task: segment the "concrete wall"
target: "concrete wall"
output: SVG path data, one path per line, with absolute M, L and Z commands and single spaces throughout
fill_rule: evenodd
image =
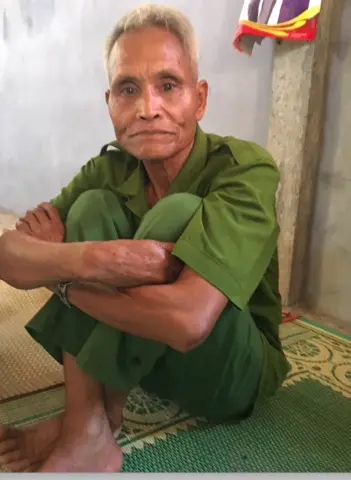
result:
M 351 323 L 351 161 L 351 4 L 350 0 L 339 0 L 344 2 L 341 29 L 333 40 L 331 47 L 331 68 L 325 125 L 323 154 L 319 173 L 314 220 L 312 227 L 311 260 L 309 271 L 307 294 L 308 306 L 318 313 L 329 315 Z
M 0 208 L 19 212 L 53 196 L 89 158 L 98 153 L 100 146 L 113 138 L 112 131 L 104 102 L 104 90 L 106 85 L 101 56 L 104 38 L 115 22 L 127 9 L 138 5 L 139 1 L 122 2 L 108 0 L 0 0 Z M 252 58 L 236 53 L 231 45 L 236 28 L 242 2 L 230 0 L 211 2 L 207 0 L 173 0 L 166 3 L 179 7 L 192 19 L 199 37 L 201 49 L 201 73 L 210 83 L 209 111 L 202 125 L 206 130 L 255 140 L 262 144 L 266 143 L 270 102 L 272 49 L 270 41 L 265 41 L 262 47 L 256 49 Z

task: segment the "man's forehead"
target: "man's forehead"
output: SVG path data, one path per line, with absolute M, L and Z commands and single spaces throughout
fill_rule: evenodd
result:
M 127 70 L 138 70 L 142 68 L 147 64 L 149 69 L 151 64 L 155 71 L 159 70 L 172 69 L 180 74 L 182 70 L 187 69 L 190 64 L 189 56 L 185 52 L 179 39 L 173 34 L 163 29 L 151 27 L 146 29 L 124 33 L 117 41 L 112 50 L 110 60 L 111 72 L 113 76 Z
M 129 50 L 137 44 L 139 46 L 146 47 L 151 44 L 154 46 L 162 46 L 165 44 L 170 45 L 171 43 L 173 49 L 177 49 L 182 50 L 182 45 L 180 39 L 172 32 L 162 27 L 150 26 L 128 31 L 122 34 L 116 42 L 116 46 L 120 48 Z

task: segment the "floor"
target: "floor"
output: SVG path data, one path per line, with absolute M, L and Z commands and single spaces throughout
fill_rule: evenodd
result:
M 335 329 L 347 335 L 351 335 L 351 317 L 349 323 L 336 319 L 326 316 L 312 313 L 305 309 L 300 307 L 294 307 L 287 310 L 291 311 L 294 314 L 300 315 L 305 317 L 310 320 L 329 328 Z
M 3 231 L 4 230 L 13 228 L 15 224 L 18 217 L 16 215 L 9 213 L 5 213 L 4 211 L 0 211 L 0 235 Z

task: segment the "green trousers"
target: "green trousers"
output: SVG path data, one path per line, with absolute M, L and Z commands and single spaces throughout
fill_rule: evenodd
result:
M 137 386 L 176 402 L 190 413 L 216 420 L 232 417 L 241 418 L 249 415 L 253 408 L 257 396 L 263 363 L 263 349 L 260 334 L 248 310 L 239 310 L 232 303 L 228 304 L 206 341 L 202 345 L 187 353 L 180 353 L 163 344 L 124 333 L 100 322 L 75 307 L 69 309 L 63 305 L 57 297 L 53 296 L 26 326 L 27 331 L 58 361 L 62 363 L 62 351 L 74 356 L 79 367 L 104 385 L 126 392 Z M 137 229 L 133 225 L 131 213 L 113 192 L 105 190 L 91 190 L 82 194 L 71 208 L 66 223 L 66 241 L 97 241 L 119 239 L 151 239 L 167 242 L 176 242 L 202 201 L 199 197 L 185 193 L 176 194 L 163 198 L 145 215 Z

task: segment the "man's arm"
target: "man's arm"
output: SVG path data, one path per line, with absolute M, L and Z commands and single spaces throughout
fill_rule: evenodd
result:
M 0 280 L 2 280 L 18 289 L 31 289 L 60 282 L 73 280 L 78 281 L 83 275 L 84 270 L 83 265 L 83 244 L 78 244 L 52 243 L 39 240 L 21 232 L 15 231 L 9 231 L 0 236 Z
M 99 242 L 55 243 L 42 240 L 20 231 L 10 231 L 0 236 L 0 279 L 19 289 L 31 289 L 55 284 L 66 281 L 83 282 L 95 282 L 117 287 L 124 288 L 147 284 L 159 284 L 171 282 L 177 277 L 182 266 L 181 262 L 170 254 L 174 244 L 163 243 L 150 240 L 120 240 Z
M 69 210 L 80 194 L 90 189 L 100 188 L 104 178 L 109 178 L 112 162 L 115 174 L 123 179 L 123 174 L 120 170 L 125 163 L 118 152 L 109 152 L 113 157 L 113 161 L 107 156 L 91 159 L 51 203 L 44 203 L 29 211 L 17 224 L 17 231 L 7 233 L 0 238 L 0 279 L 18 288 L 28 289 L 55 284 L 60 281 L 82 281 L 106 283 L 115 287 L 129 287 L 137 285 L 167 283 L 176 279 L 183 264 L 170 253 L 174 245 L 148 240 L 126 240 L 107 242 L 88 242 L 63 245 L 64 235 L 64 224 Z
M 77 287 L 73 286 L 68 289 L 68 298 L 70 302 L 81 310 L 105 324 L 124 332 L 163 343 L 178 351 L 186 352 L 200 345 L 208 336 L 227 303 L 227 298 L 217 289 L 191 269 L 186 266 L 176 282 L 168 285 L 146 286 L 131 289 L 121 292 L 102 292 L 84 287 Z

